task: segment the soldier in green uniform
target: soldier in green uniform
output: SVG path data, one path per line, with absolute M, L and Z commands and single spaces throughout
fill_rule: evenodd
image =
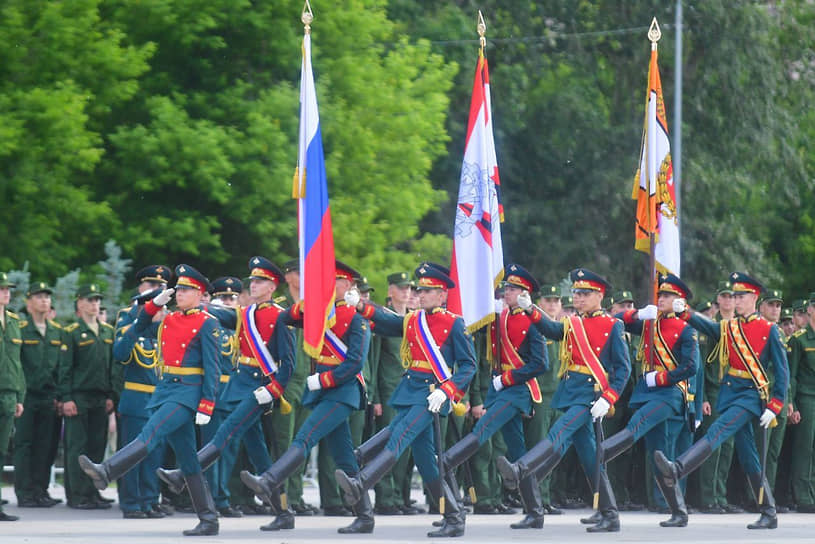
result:
M 813 457 L 815 450 L 815 293 L 811 293 L 806 308 L 809 321 L 805 328 L 798 331 L 789 339 L 790 393 L 794 408 L 792 419 L 799 422 L 793 437 L 793 453 L 791 475 L 793 495 L 797 503 L 797 511 L 801 513 L 815 513 L 815 470 L 813 470 Z
M 733 457 L 733 439 L 729 438 L 707 459 L 699 470 L 698 483 L 700 498 L 700 512 L 712 514 L 738 513 L 744 510 L 727 502 L 727 481 Z M 708 360 L 715 343 L 700 332 L 699 336 L 700 356 L 700 364 L 705 365 L 704 400 L 702 405 L 703 417 L 702 424 L 697 431 L 697 437 L 705 436 L 709 427 L 719 416 L 717 405 L 720 386 L 719 365 Z M 717 322 L 735 317 L 735 305 L 731 281 L 724 281 L 719 284 L 716 299 L 718 310 L 713 319 Z
M 808 313 L 808 304 L 806 300 L 802 299 L 798 299 L 792 303 L 793 315 L 793 320 L 796 330 L 801 330 L 805 329 L 809 322 Z
M 26 389 L 26 385 L 20 357 L 22 341 L 18 316 L 7 309 L 10 298 L 10 290 L 16 285 L 10 282 L 6 273 L 0 273 L 0 326 L 3 334 L 0 340 L 0 469 L 4 464 L 13 425 L 14 419 L 23 416 Z M 0 521 L 17 521 L 19 517 L 4 513 L 0 503 Z
M 98 320 L 99 309 L 102 294 L 98 285 L 91 284 L 80 287 L 77 293 L 76 307 L 79 319 L 66 327 L 58 367 L 57 391 L 59 400 L 63 403 L 63 414 L 65 418 L 65 465 L 71 487 L 66 490 L 69 507 L 80 509 L 99 509 L 110 508 L 110 504 L 101 500 L 91 480 L 79 467 L 78 457 L 83 454 L 100 463 L 104 455 L 107 435 L 107 416 L 114 408 L 111 374 L 114 327 Z
M 22 343 L 21 360 L 27 388 L 23 414 L 17 422 L 14 440 L 15 491 L 19 507 L 50 507 L 62 501 L 50 497 L 48 493 L 52 460 L 50 456 L 53 446 L 50 442 L 54 440 L 56 427 L 59 421 L 56 411 L 56 372 L 62 341 L 62 326 L 46 317 L 51 305 L 51 288 L 43 282 L 33 283 L 26 295 L 28 319 L 20 322 Z
M 551 407 L 550 402 L 557 388 L 559 382 L 557 371 L 560 365 L 560 341 L 546 338 L 545 343 L 549 364 L 548 370 L 536 378 L 538 382 L 544 401 L 536 406 L 531 418 L 525 420 L 524 430 L 527 449 L 530 449 L 546 437 L 551 427 L 558 417 L 557 411 Z M 559 286 L 550 284 L 542 286 L 539 292 L 538 304 L 549 320 L 557 321 L 563 309 Z M 546 514 L 553 515 L 558 515 L 562 512 L 552 505 L 552 495 L 550 490 L 552 479 L 552 474 L 540 480 L 541 499 Z
M 783 308 L 782 309 L 779 325 L 782 333 L 784 334 L 785 338 L 789 339 L 798 329 L 796 329 L 793 317 L 794 316 L 793 311 L 791 307 Z

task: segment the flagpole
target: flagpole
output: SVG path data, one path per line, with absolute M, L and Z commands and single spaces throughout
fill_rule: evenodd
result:
M 654 225 L 652 224 L 655 215 L 654 210 L 648 209 L 648 227 L 650 240 L 649 259 L 650 290 L 651 290 L 652 303 L 656 305 L 657 301 L 656 260 L 655 252 L 656 240 Z M 657 51 L 659 41 L 661 37 L 661 32 L 656 17 L 654 17 L 648 32 L 648 37 L 651 43 L 651 51 Z M 655 318 L 650 332 L 649 369 L 654 370 L 654 357 L 657 320 Z M 652 135 L 648 134 L 646 140 L 646 160 L 648 176 L 648 184 L 649 204 L 650 206 L 650 188 L 652 181 L 650 178 L 651 170 L 651 155 L 650 142 Z M 649 88 L 650 86 L 650 73 L 649 75 Z M 650 87 L 649 89 L 649 100 L 650 98 Z

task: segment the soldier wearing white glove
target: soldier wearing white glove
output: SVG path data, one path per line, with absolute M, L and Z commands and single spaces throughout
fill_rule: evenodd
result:
M 428 406 L 428 410 L 433 413 L 438 413 L 443 405 L 448 399 L 447 395 L 442 389 L 436 389 L 427 396 Z

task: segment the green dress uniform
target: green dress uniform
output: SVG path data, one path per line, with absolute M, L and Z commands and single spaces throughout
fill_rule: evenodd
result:
M 107 435 L 107 420 L 106 399 L 113 399 L 112 370 L 112 348 L 114 340 L 114 328 L 106 323 L 98 321 L 96 333 L 85 321 L 80 320 L 65 327 L 64 341 L 58 366 L 58 399 L 64 403 L 71 401 L 76 403 L 78 414 L 72 417 L 65 417 L 65 465 L 70 488 L 66 489 L 68 505 L 75 508 L 86 509 L 104 508 L 98 498 L 96 490 L 92 482 L 79 467 L 78 457 L 83 454 L 101 462 L 105 451 Z M 89 286 L 91 290 L 98 290 L 97 286 Z
M 278 410 L 273 412 L 272 418 L 275 423 L 277 448 L 273 453 L 275 459 L 288 449 L 295 434 L 300 428 L 310 413 L 309 409 L 302 404 L 302 399 L 306 384 L 306 379 L 310 372 L 310 360 L 303 348 L 303 329 L 295 329 L 295 336 L 296 348 L 295 353 L 296 361 L 294 371 L 286 388 L 286 397 L 292 407 L 292 412 L 285 416 Z M 286 480 L 285 489 L 290 507 L 299 515 L 313 515 L 315 508 L 303 502 L 303 471 L 297 471 Z M 281 422 L 285 417 L 285 421 Z
M 815 452 L 815 330 L 810 322 L 805 329 L 798 330 L 789 340 L 789 359 L 791 382 L 790 394 L 795 408 L 801 415 L 801 420 L 796 429 L 793 439 L 793 452 L 791 474 L 793 495 L 798 505 L 798 512 L 815 512 L 815 471 L 813 467 L 813 452 Z M 815 293 L 810 297 L 815 298 Z M 815 303 L 811 299 L 810 304 Z
M 50 479 L 50 471 L 53 460 L 51 453 L 54 449 L 54 442 L 59 435 L 54 433 L 60 421 L 55 411 L 57 366 L 62 342 L 62 327 L 53 320 L 47 320 L 44 335 L 31 320 L 22 320 L 20 324 L 22 343 L 21 361 L 27 387 L 23 415 L 17 420 L 14 441 L 15 491 L 19 506 L 50 506 L 54 504 L 47 492 Z
M 2 337 L 0 341 L 0 468 L 4 464 L 14 420 L 16 404 L 24 404 L 26 393 L 26 384 L 20 357 L 22 342 L 19 319 L 15 313 L 5 310 L 2 325 Z M 0 504 L 0 520 L 15 520 L 18 518 L 3 513 Z M 13 284 L 8 284 L 6 274 L 1 274 L 0 279 L 5 285 L 13 288 Z

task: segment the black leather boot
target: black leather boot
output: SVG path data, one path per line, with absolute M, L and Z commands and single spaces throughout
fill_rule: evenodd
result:
M 758 506 L 760 514 L 760 518 L 755 522 L 747 525 L 747 529 L 773 529 L 777 528 L 777 513 L 775 501 L 769 484 L 766 477 L 761 481 L 761 474 L 752 474 L 747 476 L 757 501 L 763 488 L 763 495 L 761 502 Z
M 180 469 L 166 469 L 159 467 L 156 471 L 158 478 L 168 485 L 171 491 L 176 494 L 182 493 L 185 487 L 184 477 Z M 202 471 L 206 471 L 211 465 L 215 463 L 220 456 L 220 450 L 210 442 L 197 451 L 197 457 Z
M 260 531 L 273 531 L 294 529 L 295 521 L 294 513 L 285 502 L 285 495 L 281 493 L 272 493 L 270 497 L 270 503 L 272 510 L 276 517 L 273 521 L 260 527 Z
M 367 534 L 373 532 L 375 523 L 373 510 L 368 493 L 364 491 L 361 496 L 360 500 L 352 506 L 352 510 L 356 518 L 349 526 L 337 529 L 339 534 Z
M 281 486 L 289 476 L 295 472 L 305 460 L 305 453 L 300 447 L 289 447 L 272 466 L 259 476 L 255 476 L 248 471 L 244 470 L 240 472 L 240 477 L 243 483 L 262 499 L 267 502 L 271 502 L 271 498 L 273 494 L 277 493 L 277 488 Z
M 497 467 L 502 477 L 504 487 L 509 490 L 513 490 L 518 488 L 520 481 L 528 475 L 536 472 L 546 461 L 550 457 L 555 454 L 552 443 L 548 439 L 544 439 L 524 455 L 515 463 L 511 463 L 503 456 L 498 457 L 497 462 Z
M 599 510 L 602 516 L 602 520 L 597 525 L 586 528 L 587 532 L 593 533 L 600 532 L 618 532 L 620 529 L 619 515 L 615 497 L 609 481 L 607 473 L 603 471 L 600 477 L 599 500 Z
M 346 499 L 348 503 L 353 504 L 358 503 L 367 490 L 373 487 L 395 464 L 397 460 L 393 452 L 387 449 L 383 449 L 382 452 L 375 457 L 354 477 L 349 476 L 342 470 L 338 468 L 335 472 L 335 477 L 338 484 L 345 494 Z
M 667 487 L 659 476 L 655 475 L 654 479 L 657 485 L 671 510 L 671 517 L 667 520 L 660 522 L 660 527 L 686 527 L 688 523 L 688 514 L 680 484 L 671 487 Z
M 602 513 L 598 510 L 593 513 L 590 517 L 583 518 L 579 519 L 581 524 L 591 525 L 595 525 L 601 522 L 603 518 Z
M 669 461 L 665 455 L 658 449 L 653 456 L 658 473 L 661 475 L 662 481 L 666 487 L 672 487 L 678 484 L 679 480 L 701 466 L 710 455 L 712 450 L 709 440 L 705 437 L 696 442 L 674 462 Z
M 509 525 L 513 529 L 542 529 L 544 521 L 544 510 L 542 504 L 540 493 L 540 486 L 537 479 L 534 475 L 530 475 L 520 481 L 519 488 L 526 513 L 524 519 L 519 522 Z
M 468 459 L 478 450 L 479 446 L 478 438 L 473 433 L 469 433 L 443 453 L 444 466 L 447 471 L 451 471 Z
M 441 499 L 444 498 L 444 511 L 441 512 L 444 517 L 442 526 L 436 531 L 427 532 L 427 536 L 431 538 L 456 537 L 464 535 L 465 526 L 465 515 L 459 503 L 445 482 L 440 477 L 434 481 L 427 484 L 427 488 L 430 494 L 437 504 L 441 504 Z
M 219 531 L 218 515 L 215 506 L 214 502 L 205 479 L 202 472 L 185 476 L 185 480 L 193 507 L 199 519 L 198 525 L 194 528 L 190 530 L 184 530 L 182 535 L 189 536 L 208 536 L 217 535 Z
M 145 444 L 139 440 L 134 440 L 121 448 L 112 456 L 107 460 L 99 464 L 94 463 L 85 455 L 80 455 L 78 459 L 79 464 L 82 469 L 93 481 L 95 487 L 100 490 L 105 489 L 111 481 L 116 480 L 145 458 L 149 454 Z
M 391 427 L 387 426 L 375 434 L 353 451 L 359 467 L 362 467 L 366 464 L 383 450 L 390 438 L 391 434 Z
M 602 459 L 606 464 L 633 446 L 635 442 L 634 433 L 626 428 L 623 429 L 602 441 L 600 446 L 603 450 L 603 455 Z

